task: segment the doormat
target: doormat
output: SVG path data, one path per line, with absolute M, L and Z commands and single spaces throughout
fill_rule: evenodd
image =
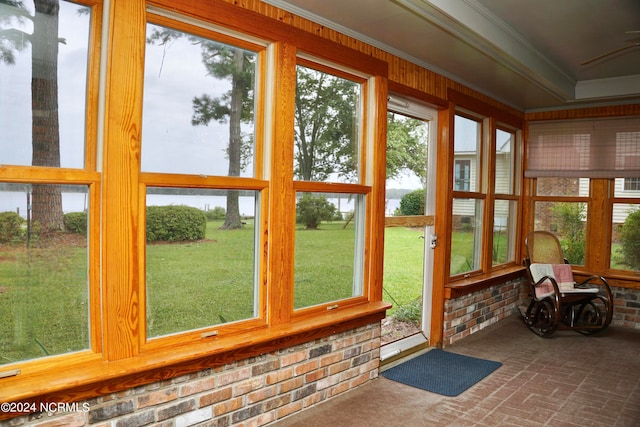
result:
M 415 387 L 446 396 L 457 396 L 490 374 L 502 365 L 503 363 L 452 353 L 438 349 L 433 349 L 423 354 L 382 372 L 381 375 L 389 379 Z

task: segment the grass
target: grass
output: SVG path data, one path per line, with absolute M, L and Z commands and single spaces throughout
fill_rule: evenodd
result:
M 255 317 L 254 260 L 254 227 L 250 220 L 243 230 L 219 230 L 222 221 L 207 223 L 206 241 L 174 244 L 151 244 L 147 246 L 147 333 L 150 338 L 208 326 Z M 63 242 L 57 245 L 27 249 L 22 245 L 0 245 L 0 364 L 85 349 L 89 347 L 87 277 L 87 250 L 82 244 Z M 361 291 L 353 286 L 355 245 L 353 225 L 343 228 L 344 222 L 322 223 L 319 230 L 296 229 L 294 308 L 301 308 L 349 297 Z M 419 302 L 422 295 L 424 245 L 423 230 L 396 227 L 385 229 L 384 299 L 394 305 L 388 315 L 419 315 Z M 472 258 L 472 233 L 454 233 L 455 253 L 465 261 Z
M 208 222 L 205 241 L 179 244 L 147 244 L 147 333 L 149 338 L 216 324 L 255 317 L 254 306 L 254 281 L 253 277 L 254 255 L 254 230 L 252 224 L 241 230 L 218 230 L 222 222 Z
M 352 223 L 343 230 L 344 222 L 335 222 L 324 224 L 317 230 L 306 230 L 300 227 L 296 231 L 296 235 L 294 269 L 294 308 L 297 309 L 363 294 L 357 289 L 355 293 L 353 284 L 355 247 L 355 232 Z
M 218 230 L 223 221 L 207 223 L 206 240 L 187 243 L 147 245 L 146 257 L 147 305 L 147 333 L 150 338 L 227 322 L 256 317 L 254 278 L 254 228 L 251 221 L 241 230 Z M 89 346 L 86 248 L 81 245 L 63 243 L 46 248 L 32 248 L 27 251 L 23 245 L 0 245 L 0 364 L 85 349 Z M 294 301 L 295 309 L 353 296 L 354 247 L 354 225 L 343 228 L 343 222 L 321 224 L 320 230 L 297 229 L 296 234 Z
M 391 316 L 397 313 L 400 307 L 410 306 L 422 297 L 423 279 L 424 240 L 422 239 L 424 232 L 421 228 L 412 229 L 400 227 L 385 228 L 385 245 L 383 286 L 384 290 L 383 299 L 392 303 L 393 307 L 387 314 Z
M 85 247 L 67 247 L 61 251 L 59 247 L 31 248 L 28 252 L 23 245 L 16 247 L 0 246 L 0 364 L 49 355 L 81 350 L 89 347 L 88 315 L 87 264 L 87 252 Z

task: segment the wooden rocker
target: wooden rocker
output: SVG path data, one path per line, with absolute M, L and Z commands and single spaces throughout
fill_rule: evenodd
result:
M 605 278 L 600 276 L 591 276 L 579 283 L 574 282 L 571 266 L 563 255 L 559 240 L 554 234 L 544 231 L 534 231 L 527 236 L 525 243 L 527 254 L 524 263 L 527 268 L 530 284 L 530 302 L 526 311 L 522 314 L 525 324 L 537 335 L 545 337 L 549 336 L 557 330 L 572 330 L 586 335 L 605 330 L 612 320 L 613 310 L 613 299 L 610 287 Z

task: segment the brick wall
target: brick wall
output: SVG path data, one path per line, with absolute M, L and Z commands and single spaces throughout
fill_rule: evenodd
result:
M 498 321 L 518 312 L 518 308 L 527 303 L 528 299 L 529 285 L 526 280 L 520 279 L 491 287 L 483 290 L 445 301 L 443 341 L 444 346 L 449 345 Z M 614 313 L 611 325 L 640 330 L 640 289 L 631 289 L 612 287 L 612 291 L 614 299 Z
M 453 299 L 445 301 L 444 313 L 443 346 L 449 345 L 459 340 L 517 312 L 518 307 L 521 297 L 522 279 L 517 279 Z
M 611 325 L 624 327 L 633 329 L 640 330 L 640 289 L 629 289 L 616 287 L 612 287 L 612 291 L 614 298 L 614 312 Z
M 103 396 L 76 404 L 76 411 L 31 414 L 0 422 L 0 426 L 30 426 L 45 427 L 61 425 L 67 426 L 130 427 L 150 425 L 159 426 L 188 426 L 204 422 L 208 426 L 263 426 L 356 387 L 378 376 L 380 337 L 380 322 L 331 336 L 219 367 Z

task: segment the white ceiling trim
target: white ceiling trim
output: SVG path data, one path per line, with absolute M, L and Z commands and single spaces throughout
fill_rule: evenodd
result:
M 556 66 L 525 39 L 514 29 L 505 23 L 476 1 L 472 0 L 457 1 L 443 0 L 393 0 L 424 19 L 448 32 L 457 38 L 503 64 L 516 73 L 563 101 L 570 101 L 574 99 L 576 81 Z
M 498 101 L 517 109 L 521 109 L 521 106 L 516 105 L 511 102 L 493 94 L 463 79 L 449 71 L 440 68 L 432 64 L 408 54 L 404 52 L 370 37 L 341 25 L 301 8 L 291 4 L 285 0 L 261 0 L 265 3 L 270 4 L 280 9 L 287 11 L 303 18 L 324 26 L 372 46 L 380 49 L 397 57 L 422 67 L 442 76 L 450 79 L 478 92 L 491 97 Z
M 607 97 L 626 96 L 637 96 L 640 92 L 640 75 L 633 75 L 613 78 L 601 79 L 579 81 L 576 86 L 576 100 L 599 99 L 606 99 Z

